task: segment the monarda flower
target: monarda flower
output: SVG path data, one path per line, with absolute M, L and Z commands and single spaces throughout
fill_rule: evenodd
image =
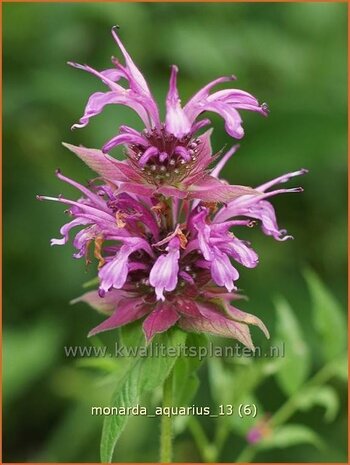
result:
M 98 71 L 88 66 L 70 62 L 69 64 L 97 76 L 109 89 L 105 92 L 96 92 L 90 96 L 83 117 L 72 128 L 81 128 L 86 126 L 91 118 L 101 112 L 107 104 L 119 104 L 128 106 L 138 114 L 145 126 L 144 130 L 140 132 L 125 125 L 119 127 L 119 133 L 106 143 L 100 151 L 90 151 L 82 153 L 77 147 L 69 146 L 76 153 L 99 174 L 109 180 L 107 169 L 105 165 L 106 159 L 115 166 L 113 181 L 119 181 L 119 192 L 123 191 L 145 196 L 156 194 L 181 198 L 226 202 L 243 193 L 249 193 L 250 188 L 241 186 L 228 186 L 208 173 L 207 168 L 215 159 L 217 155 L 212 155 L 210 140 L 211 129 L 199 136 L 199 131 L 210 124 L 210 119 L 199 119 L 204 112 L 215 112 L 225 120 L 225 128 L 229 135 L 237 139 L 242 138 L 244 134 L 241 117 L 238 110 L 247 110 L 254 111 L 266 116 L 268 112 L 266 104 L 260 105 L 255 97 L 244 91 L 236 89 L 225 89 L 211 93 L 212 89 L 219 84 L 234 81 L 234 76 L 221 77 L 209 83 L 198 92 L 182 107 L 177 88 L 177 67 L 172 65 L 168 95 L 166 99 L 166 111 L 165 122 L 160 121 L 159 110 L 146 81 L 123 46 L 114 28 L 111 32 L 125 59 L 124 66 L 112 56 L 113 69 Z M 104 154 L 121 145 L 125 147 L 126 161 L 119 162 Z M 126 83 L 126 87 L 122 86 L 119 81 Z
M 254 188 L 229 184 L 219 179 L 220 172 L 226 162 L 236 150 L 236 145 L 224 155 L 213 168 L 208 167 L 219 155 L 212 155 L 210 144 L 210 131 L 197 134 L 210 121 L 206 119 L 196 120 L 203 111 L 214 111 L 224 118 L 227 132 L 236 139 L 244 136 L 238 109 L 246 109 L 266 114 L 266 105 L 260 106 L 255 98 L 246 92 L 235 90 L 222 90 L 209 94 L 212 87 L 232 78 L 219 78 L 202 89 L 182 108 L 176 86 L 177 67 L 172 68 L 164 124 L 159 119 L 158 108 L 144 79 L 113 30 L 113 35 L 125 58 L 125 66 L 113 58 L 114 68 L 98 72 L 87 66 L 74 65 L 100 77 L 110 90 L 105 93 L 95 93 L 90 98 L 83 116 L 77 126 L 82 127 L 107 104 L 116 103 L 131 106 L 139 115 L 147 128 L 142 133 L 125 126 L 121 127 L 119 133 L 100 150 L 65 145 L 76 154 L 100 176 L 84 186 L 58 172 L 56 177 L 80 190 L 80 198 L 76 200 L 59 197 L 37 196 L 41 200 L 53 200 L 67 205 L 71 220 L 61 228 L 61 238 L 51 240 L 52 245 L 62 245 L 66 243 L 73 228 L 80 228 L 73 240 L 75 258 L 84 258 L 90 264 L 92 253 L 97 260 L 99 286 L 98 290 L 88 292 L 74 301 L 85 301 L 108 317 L 88 334 L 94 335 L 141 319 L 146 340 L 151 341 L 155 334 L 164 332 L 174 325 L 191 332 L 202 332 L 234 338 L 253 350 L 248 324 L 257 325 L 268 338 L 268 331 L 260 319 L 237 308 L 231 303 L 240 297 L 237 286 L 240 267 L 255 268 L 258 263 L 258 255 L 248 242 L 241 238 L 245 228 L 250 228 L 259 223 L 263 232 L 280 241 L 292 238 L 278 226 L 274 209 L 268 198 L 282 193 L 301 192 L 301 188 L 273 188 L 307 171 L 301 170 L 287 174 Z M 118 145 L 125 145 L 127 159 L 119 162 L 106 153 Z M 127 89 L 116 83 L 122 78 L 129 84 Z

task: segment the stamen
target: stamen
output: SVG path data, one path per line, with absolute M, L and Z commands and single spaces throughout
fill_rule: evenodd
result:
M 163 152 L 165 151 L 161 152 L 159 158 L 160 162 L 164 162 L 168 157 L 168 156 L 167 152 Z
M 98 267 L 99 270 L 105 263 L 105 260 L 101 254 L 104 237 L 101 235 L 100 235 L 96 237 L 94 243 L 95 243 L 94 252 L 94 257 L 99 260 Z
M 180 156 L 185 160 L 188 161 L 190 160 L 190 156 L 189 153 L 185 147 L 181 146 L 177 146 L 174 151 L 174 154 L 176 154 Z

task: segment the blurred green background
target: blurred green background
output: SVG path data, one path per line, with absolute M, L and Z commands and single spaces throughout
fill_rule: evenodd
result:
M 137 127 L 141 124 L 130 110 L 110 106 L 85 129 L 71 132 L 69 127 L 81 117 L 88 95 L 103 87 L 94 77 L 66 66 L 68 60 L 89 64 L 98 69 L 109 67 L 109 56 L 119 54 L 110 34 L 111 25 L 119 24 L 122 40 L 150 83 L 155 96 L 162 105 L 168 84 L 169 65 L 175 63 L 180 67 L 179 86 L 183 102 L 204 84 L 218 76 L 234 73 L 238 78 L 237 85 L 269 104 L 271 115 L 266 119 L 256 114 L 244 113 L 246 136 L 241 142 L 241 148 L 225 169 L 224 176 L 233 183 L 256 185 L 284 173 L 301 168 L 309 168 L 309 175 L 292 181 L 291 185 L 303 185 L 305 192 L 274 198 L 280 226 L 287 228 L 296 240 L 278 244 L 255 229 L 248 234 L 260 256 L 260 265 L 254 270 L 241 270 L 240 285 L 249 298 L 241 307 L 261 317 L 274 335 L 275 326 L 274 295 L 283 295 L 292 305 L 303 334 L 310 343 L 314 370 L 320 367 L 320 340 L 313 334 L 308 291 L 301 271 L 307 266 L 314 269 L 345 310 L 346 303 L 347 69 L 347 5 L 343 3 L 233 4 L 152 4 L 142 3 L 3 4 L 4 118 L 3 186 L 4 192 L 4 461 L 98 461 L 98 446 L 102 419 L 89 416 L 89 404 L 99 404 L 110 391 L 93 370 L 78 368 L 76 361 L 65 358 L 63 345 L 86 344 L 86 333 L 102 318 L 83 305 L 71 307 L 69 301 L 81 293 L 81 285 L 95 274 L 92 269 L 85 272 L 84 262 L 71 259 L 72 246 L 50 248 L 48 239 L 59 236 L 58 229 L 66 220 L 62 205 L 36 202 L 35 194 L 76 196 L 76 192 L 55 179 L 54 172 L 58 166 L 69 176 L 84 183 L 92 173 L 60 145 L 62 141 L 98 148 L 115 133 L 121 123 Z M 309 425 L 328 441 L 328 449 L 321 452 L 308 445 L 259 452 L 256 461 L 346 461 L 346 387 L 336 384 L 341 408 L 331 426 L 324 424 L 318 409 L 299 415 L 299 422 Z M 116 461 L 157 461 L 158 422 L 142 418 L 132 420 L 118 447 Z M 273 413 L 285 399 L 274 379 L 268 379 L 258 391 L 259 400 Z M 200 461 L 188 432 L 183 432 L 176 441 L 176 461 Z M 214 117 L 213 147 L 217 149 L 233 142 L 224 131 L 222 121 Z M 234 436 L 227 443 L 219 460 L 230 462 L 245 440 Z M 205 368 L 200 371 L 202 385 L 195 402 L 204 405 L 209 402 L 208 376 Z M 213 436 L 214 420 L 203 425 L 209 437 Z M 254 330 L 254 340 L 259 344 L 263 338 Z

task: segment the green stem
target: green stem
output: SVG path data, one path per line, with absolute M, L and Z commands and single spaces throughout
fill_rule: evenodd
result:
M 163 414 L 161 418 L 161 426 L 160 449 L 160 463 L 171 463 L 172 459 L 172 419 L 171 415 L 167 416 Z M 173 374 L 171 371 L 164 383 L 163 388 L 163 407 L 172 407 L 173 399 Z
M 236 459 L 235 463 L 251 463 L 255 455 L 256 451 L 254 447 L 250 445 L 249 445 L 245 447 Z
M 188 421 L 188 428 L 192 435 L 196 444 L 198 450 L 203 460 L 203 462 L 208 463 L 215 462 L 217 453 L 216 454 L 216 449 L 214 445 L 210 443 L 199 421 L 195 417 L 191 417 Z
M 222 420 L 218 425 L 216 431 L 215 439 L 214 442 L 216 447 L 215 448 L 215 454 L 213 458 L 212 462 L 217 462 L 229 434 L 230 430 L 228 424 L 227 426 L 227 422 L 222 419 Z
M 290 397 L 270 419 L 269 422 L 272 426 L 276 426 L 286 422 L 294 413 L 298 408 L 298 402 L 300 398 L 304 395 L 305 390 L 311 387 L 323 385 L 325 383 L 333 376 L 334 372 L 333 366 L 333 362 L 326 365 L 322 368 L 297 391 L 294 395 Z

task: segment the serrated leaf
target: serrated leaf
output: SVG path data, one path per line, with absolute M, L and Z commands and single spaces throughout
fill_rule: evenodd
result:
M 166 351 L 165 355 L 159 352 L 159 355 L 151 356 L 146 357 L 143 361 L 141 386 L 142 384 L 142 389 L 153 390 L 159 386 L 162 386 L 174 365 L 177 359 L 180 354 L 181 346 L 185 344 L 187 333 L 176 327 L 174 327 L 164 333 L 155 336 L 151 344 L 155 350 L 158 348 L 163 347 Z M 150 345 L 147 350 L 152 351 L 152 347 Z
M 323 442 L 321 438 L 315 432 L 309 428 L 303 425 L 297 424 L 289 424 L 277 428 L 268 436 L 260 442 L 256 446 L 259 450 L 263 450 L 275 448 L 284 448 L 300 444 L 311 444 L 320 449 L 323 447 Z
M 298 405 L 301 410 L 308 410 L 314 406 L 319 405 L 325 408 L 325 420 L 329 422 L 334 420 L 339 408 L 339 400 L 336 391 L 332 387 L 328 386 L 321 386 L 319 387 L 312 387 L 304 391 L 300 397 L 297 402 Z
M 132 369 L 128 371 L 117 387 L 113 394 L 110 406 L 119 408 L 122 407 L 133 407 L 138 403 L 140 390 L 139 387 L 139 383 L 141 371 L 141 361 L 137 361 L 134 365 Z M 118 440 L 120 435 L 125 427 L 128 419 L 128 415 L 120 415 L 112 414 L 105 417 L 103 426 L 100 450 L 101 458 L 101 462 L 106 463 L 111 463 L 115 446 Z
M 282 390 L 289 396 L 298 390 L 308 376 L 310 368 L 310 356 L 308 347 L 305 341 L 305 337 L 302 333 L 298 322 L 288 302 L 281 298 L 276 301 L 277 318 L 276 331 L 276 344 L 285 344 L 285 355 L 281 360 L 281 364 L 279 369 L 276 374 L 277 381 Z
M 315 273 L 311 270 L 306 270 L 304 274 L 310 291 L 312 303 L 312 313 L 314 325 L 320 338 L 320 349 L 323 356 L 326 361 L 330 361 L 344 351 L 346 347 L 347 327 L 344 313 L 340 305 Z

